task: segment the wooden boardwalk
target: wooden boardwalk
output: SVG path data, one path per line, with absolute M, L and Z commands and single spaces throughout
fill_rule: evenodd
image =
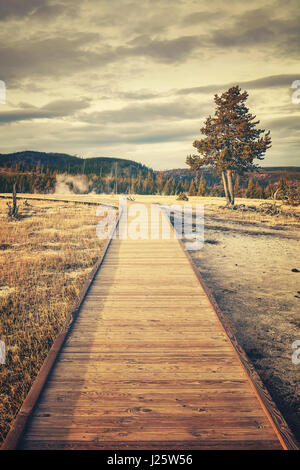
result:
M 81 307 L 79 315 L 70 332 L 49 376 L 19 445 L 23 449 L 263 449 L 282 449 L 282 445 L 241 364 L 178 240 L 173 238 L 166 240 L 112 240 L 104 261 Z

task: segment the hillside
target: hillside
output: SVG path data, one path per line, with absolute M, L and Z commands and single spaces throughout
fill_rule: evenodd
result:
M 260 169 L 260 171 L 254 174 L 255 178 L 261 180 L 266 180 L 273 183 L 278 180 L 282 177 L 288 180 L 296 180 L 300 181 L 300 167 L 294 167 L 290 166 L 292 167 L 264 167 Z
M 241 180 L 247 182 L 251 178 L 258 180 L 265 185 L 270 183 L 274 183 L 278 181 L 282 177 L 288 180 L 296 180 L 300 181 L 300 167 L 261 167 L 258 171 L 251 173 L 246 174 Z M 162 173 L 169 178 L 174 178 L 178 181 L 191 180 L 197 177 L 196 172 L 191 170 L 187 168 L 176 168 L 178 169 L 164 170 Z M 215 173 L 212 169 L 204 168 L 198 172 L 198 176 L 203 174 L 208 184 L 211 185 L 215 183 L 220 183 L 220 176 Z
M 131 175 L 135 176 L 138 172 L 142 172 L 142 175 L 146 175 L 149 170 L 146 166 L 131 160 L 119 158 L 100 157 L 92 158 L 82 158 L 61 153 L 51 153 L 31 151 L 23 151 L 7 154 L 0 154 L 0 168 L 12 168 L 21 171 L 29 171 L 39 166 L 43 169 L 48 169 L 59 173 L 80 174 L 87 174 L 106 175 L 112 172 L 122 175 Z

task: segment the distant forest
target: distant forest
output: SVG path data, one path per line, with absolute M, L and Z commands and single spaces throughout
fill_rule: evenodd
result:
M 204 169 L 198 172 L 194 172 L 188 169 L 180 169 L 161 171 L 155 171 L 139 163 L 127 159 L 102 157 L 84 159 L 70 155 L 27 151 L 10 154 L 0 154 L 0 193 L 12 193 L 14 182 L 19 193 L 53 193 L 57 190 L 58 182 L 62 182 L 69 191 L 84 193 L 93 192 L 97 193 L 142 194 L 152 194 L 175 195 L 182 193 L 192 196 L 224 196 L 223 187 L 219 175 L 208 169 Z M 237 197 L 260 198 L 270 198 L 277 188 L 291 182 L 299 186 L 300 182 L 300 167 L 272 168 L 261 168 L 258 172 L 242 177 L 237 175 L 235 179 L 235 193 Z M 83 184 L 77 184 L 80 179 Z

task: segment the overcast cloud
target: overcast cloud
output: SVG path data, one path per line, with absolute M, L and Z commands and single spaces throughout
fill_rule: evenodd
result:
M 6 81 L 7 103 L 0 105 L 1 153 L 27 149 L 62 152 L 87 156 L 118 156 L 135 159 L 155 168 L 185 167 L 185 156 L 193 151 L 192 142 L 197 138 L 205 117 L 214 112 L 213 94 L 221 93 L 233 85 L 238 84 L 249 92 L 249 108 L 261 121 L 261 126 L 271 130 L 273 145 L 266 158 L 264 165 L 300 165 L 299 134 L 300 106 L 292 103 L 292 82 L 300 78 L 299 56 L 300 40 L 298 1 L 288 0 L 284 3 L 277 0 L 242 2 L 238 0 L 226 1 L 162 0 L 0 0 L 0 80 Z

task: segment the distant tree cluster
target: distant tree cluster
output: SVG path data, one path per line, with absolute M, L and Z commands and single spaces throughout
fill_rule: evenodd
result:
M 5 193 L 9 193 L 13 191 L 14 184 L 16 184 L 17 192 L 26 193 L 33 193 L 37 192 L 42 193 L 50 193 L 54 191 L 56 180 L 56 173 L 48 170 L 44 173 L 34 170 L 27 172 L 20 172 L 15 169 L 9 170 L 0 170 L 0 192 Z

